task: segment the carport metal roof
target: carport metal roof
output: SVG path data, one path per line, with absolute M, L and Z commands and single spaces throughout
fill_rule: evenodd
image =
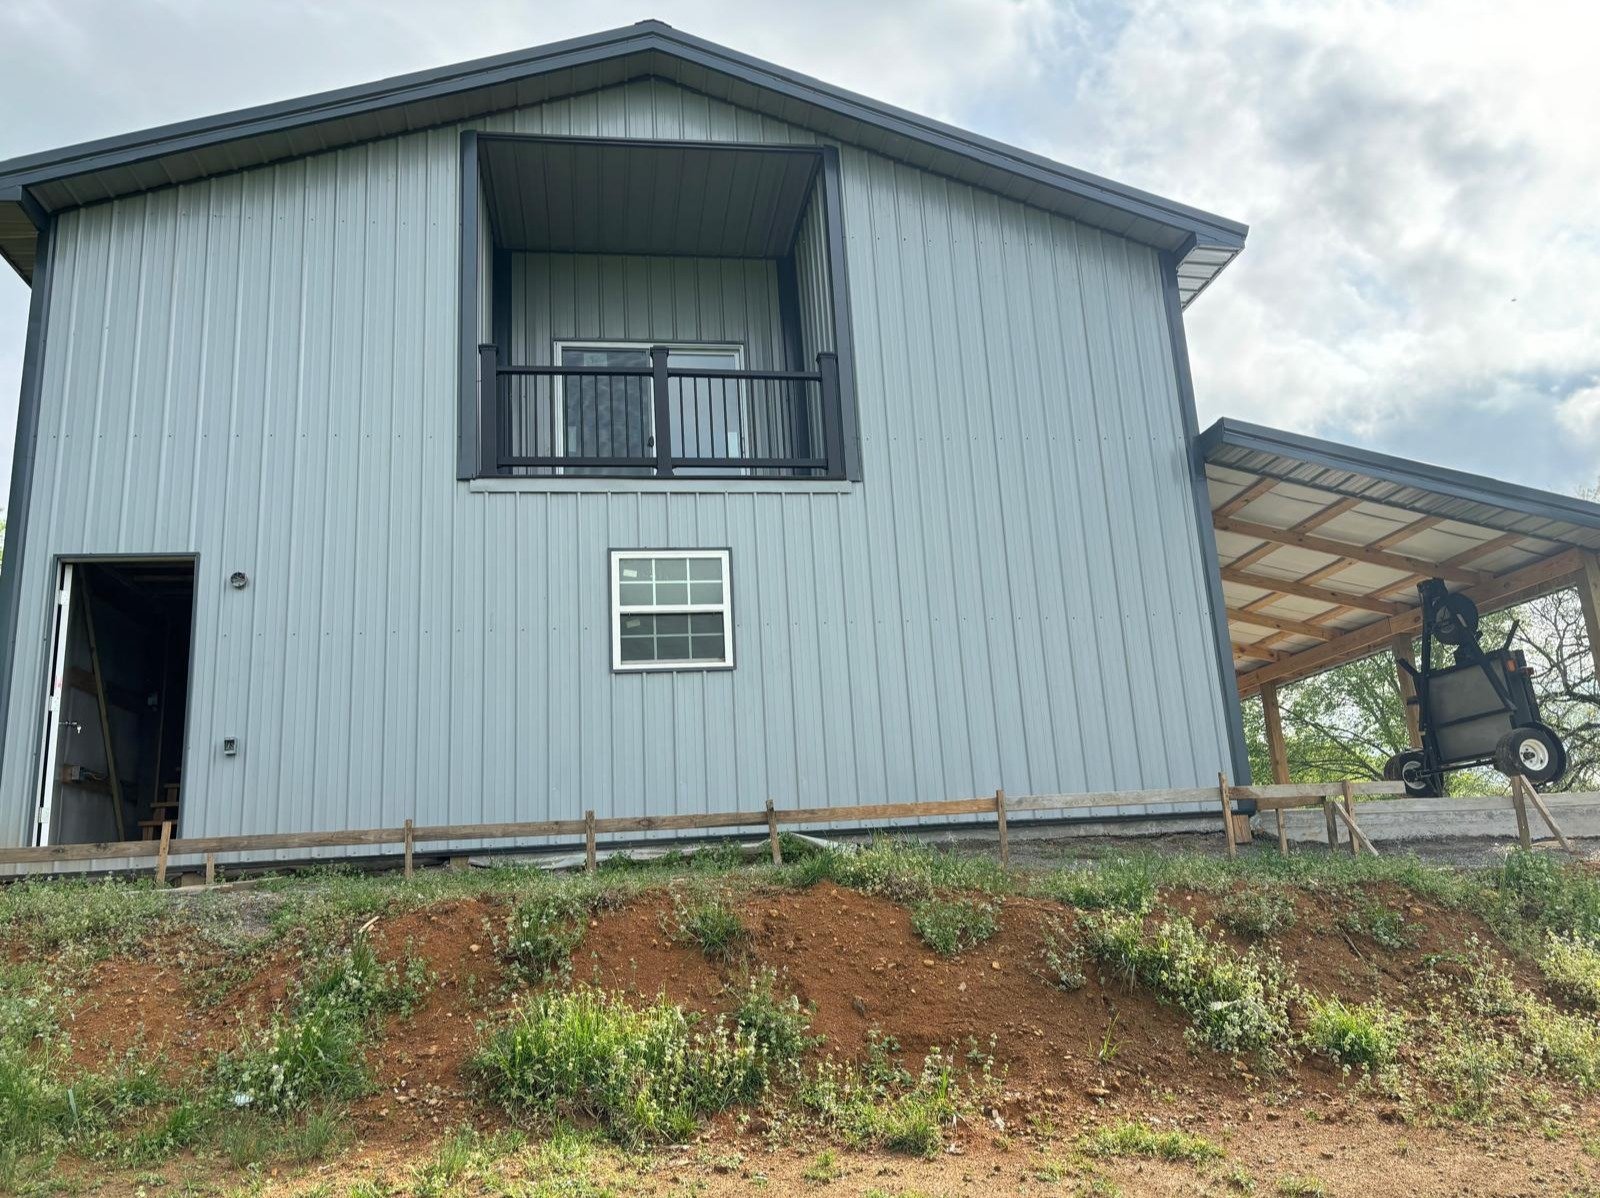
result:
M 1246 423 L 1221 419 L 1201 436 L 1227 620 L 1241 698 L 1257 692 L 1266 684 L 1288 683 L 1388 648 L 1394 638 L 1414 636 L 1421 626 L 1416 583 L 1437 576 L 1472 597 L 1483 611 L 1494 611 L 1599 576 L 1600 504 Z

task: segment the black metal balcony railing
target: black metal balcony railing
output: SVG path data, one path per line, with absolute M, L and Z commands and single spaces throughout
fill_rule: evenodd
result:
M 669 368 L 667 347 L 651 347 L 649 367 L 511 366 L 500 362 L 497 346 L 483 345 L 480 349 L 485 473 L 504 475 L 647 476 L 844 478 L 844 460 L 837 355 L 819 353 L 816 372 L 685 369 Z

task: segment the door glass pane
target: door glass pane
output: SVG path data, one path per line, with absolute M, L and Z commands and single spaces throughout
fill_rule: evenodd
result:
M 624 458 L 648 461 L 654 457 L 651 379 L 646 376 L 601 376 L 562 377 L 562 455 L 574 462 L 565 468 L 567 473 L 618 473 L 619 467 L 584 468 L 581 464 L 583 458 Z M 575 367 L 648 368 L 650 364 L 647 350 L 562 347 L 561 365 Z M 638 468 L 623 466 L 619 471 L 630 474 L 650 474 L 652 469 L 642 465 Z

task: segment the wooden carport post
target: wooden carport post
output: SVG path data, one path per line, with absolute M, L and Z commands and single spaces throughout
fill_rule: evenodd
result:
M 1596 673 L 1596 678 L 1600 680 L 1600 555 L 1593 551 L 1585 551 L 1582 555 L 1583 569 L 1575 581 L 1585 621 L 1591 655 Z
M 1411 634 L 1398 634 L 1391 640 L 1391 651 L 1394 658 L 1397 681 L 1407 727 L 1409 744 L 1412 749 L 1421 749 L 1420 722 L 1420 708 L 1415 704 L 1416 692 L 1412 676 L 1400 663 L 1414 663 L 1415 658 L 1414 643 Z
M 1268 747 L 1274 784 L 1287 785 L 1290 780 L 1278 696 L 1277 684 L 1269 682 L 1262 685 L 1260 692 Z M 1279 807 L 1275 812 L 1279 852 L 1288 854 L 1284 811 Z

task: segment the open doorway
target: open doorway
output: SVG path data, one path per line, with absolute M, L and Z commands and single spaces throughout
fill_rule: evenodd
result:
M 182 769 L 188 696 L 195 576 L 193 560 L 119 558 L 59 563 L 53 617 L 53 634 L 34 842 L 39 845 L 147 839 L 156 837 L 164 820 L 178 824 L 183 800 Z

